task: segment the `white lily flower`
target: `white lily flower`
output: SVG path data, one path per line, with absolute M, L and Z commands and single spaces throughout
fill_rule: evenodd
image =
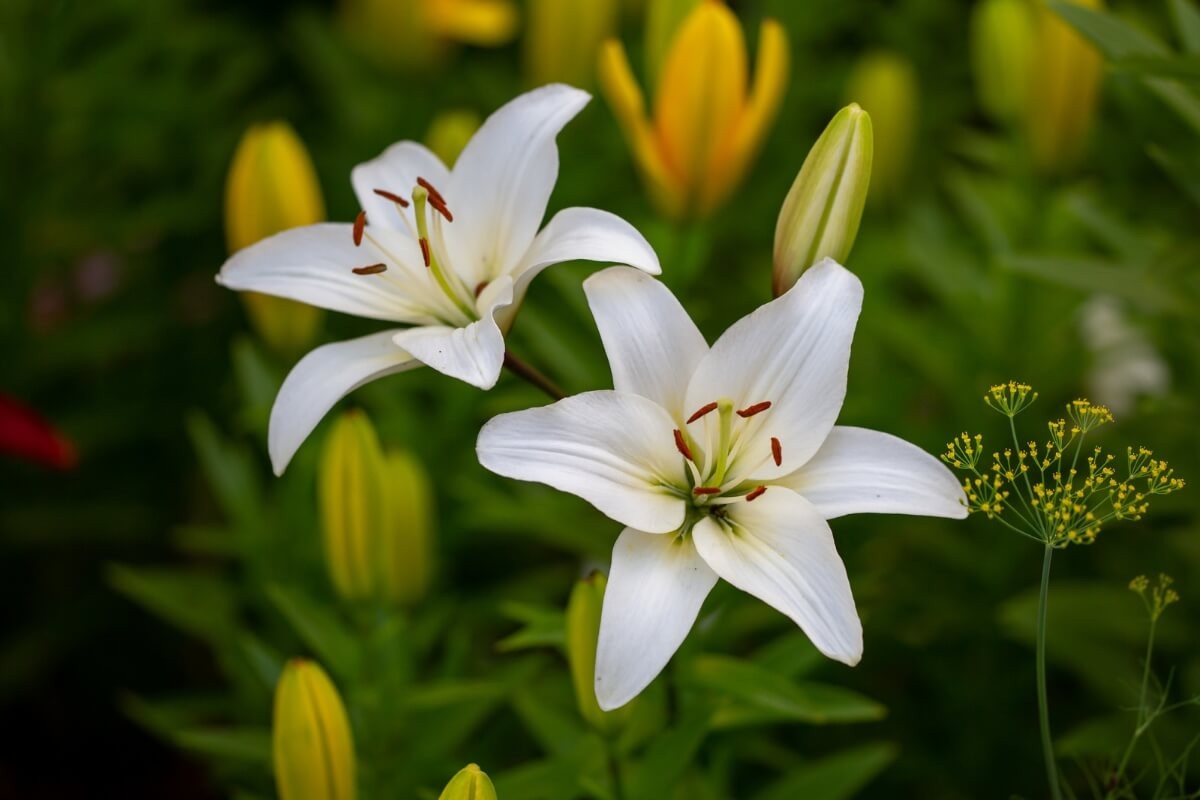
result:
M 965 518 L 966 500 L 955 476 L 933 456 L 896 437 L 876 431 L 834 425 L 845 396 L 851 342 L 862 299 L 862 283 L 840 265 L 827 258 L 807 271 L 788 292 L 734 324 L 711 348 L 674 297 L 661 283 L 628 268 L 611 268 L 589 278 L 584 286 L 610 362 L 615 390 L 584 393 L 544 407 L 497 416 L 482 429 L 476 446 L 482 466 L 507 477 L 544 483 L 579 496 L 625 527 L 615 544 L 599 634 L 595 688 L 600 706 L 608 711 L 630 701 L 656 677 L 685 638 L 718 576 L 773 606 L 794 620 L 823 654 L 853 666 L 862 656 L 862 632 L 848 579 L 826 520 L 863 511 Z
M 486 390 L 496 384 L 505 356 L 504 337 L 531 280 L 548 265 L 574 260 L 617 262 L 657 274 L 661 271 L 654 250 L 630 224 L 608 212 L 585 207 L 561 210 L 538 232 L 558 173 L 557 133 L 591 100 L 586 92 L 564 85 L 548 85 L 521 95 L 493 113 L 472 138 L 451 170 L 420 143 L 402 141 L 351 172 L 352 184 L 363 210 L 353 224 L 320 224 L 285 231 L 238 252 L 226 262 L 216 280 L 226 287 L 283 297 L 344 313 L 407 325 L 315 349 L 296 364 L 279 391 L 270 418 L 269 449 L 275 472 L 280 474 L 305 438 L 339 399 L 369 381 L 423 364 Z

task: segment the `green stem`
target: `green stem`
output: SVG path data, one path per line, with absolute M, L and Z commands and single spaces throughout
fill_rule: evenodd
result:
M 545 393 L 554 400 L 561 400 L 567 395 L 550 379 L 534 367 L 506 351 L 503 363 L 509 370 Z
M 1114 797 L 1129 761 L 1140 737 L 1148 726 L 1151 716 L 1147 710 L 1146 699 L 1148 692 L 1151 661 L 1155 637 L 1157 617 L 1152 614 L 1140 692 L 1136 726 L 1119 764 L 1115 776 L 1112 781 L 1113 788 L 1106 795 L 1106 799 Z
M 1048 601 L 1048 588 L 1053 548 L 1048 543 L 1044 549 L 1044 556 L 1040 587 L 1036 639 L 1036 661 L 1040 732 L 1046 772 L 1053 800 L 1063 800 L 1059 781 L 1050 728 L 1046 679 L 1046 624 Z
M 612 796 L 613 800 L 623 800 L 623 796 L 620 768 L 620 762 L 616 750 L 615 741 L 611 739 L 606 739 L 606 746 L 608 757 L 608 762 L 612 784 Z

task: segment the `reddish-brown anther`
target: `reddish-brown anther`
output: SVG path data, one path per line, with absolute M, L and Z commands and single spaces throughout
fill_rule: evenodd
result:
M 373 190 L 374 193 L 397 204 L 403 208 L 407 208 L 410 204 L 409 201 L 402 197 L 389 191 L 377 188 Z
M 419 241 L 420 246 L 424 263 L 427 268 L 431 266 L 431 258 L 428 240 L 424 238 L 420 238 Z
M 422 177 L 418 177 L 417 180 L 418 185 L 425 189 L 429 193 L 429 197 L 432 202 L 445 206 L 446 202 L 445 199 L 437 189 L 432 184 Z
M 429 199 L 429 204 L 449 222 L 453 222 L 453 215 L 444 203 L 444 202 L 436 199 L 431 195 Z
M 679 452 L 689 461 L 695 462 L 693 454 L 679 429 L 675 429 L 673 432 L 676 446 Z
M 752 405 L 737 411 L 738 415 L 744 418 L 749 418 L 770 408 L 772 404 L 770 401 L 763 401 Z
M 771 448 L 773 459 L 776 465 L 777 466 L 781 466 L 782 460 L 782 452 L 781 443 L 778 438 L 772 437 L 771 440 Z
M 695 487 L 692 492 L 696 495 L 712 495 L 720 493 L 721 489 L 718 487 Z
M 746 502 L 752 502 L 766 492 L 768 486 L 760 485 L 745 496 Z
M 712 402 L 703 406 L 690 416 L 687 420 L 687 424 L 690 424 L 700 419 L 718 407 L 718 402 Z
M 375 264 L 353 268 L 352 273 L 359 275 L 369 275 L 378 274 L 386 271 L 387 267 L 385 263 L 377 263 Z
M 355 220 L 353 228 L 353 240 L 355 245 L 360 247 L 366 222 L 366 211 L 360 211 Z

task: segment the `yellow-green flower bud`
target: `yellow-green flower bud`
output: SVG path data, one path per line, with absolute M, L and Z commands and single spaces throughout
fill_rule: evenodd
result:
M 1031 152 L 1035 165 L 1044 172 L 1063 172 L 1073 166 L 1082 156 L 1095 116 L 1103 67 L 1100 53 L 1070 25 L 1045 6 L 1039 5 L 1036 11 L 1034 56 L 1025 119 Z M 1074 0 L 1077 4 L 1091 8 L 1103 8 L 1102 0 Z
M 978 101 L 984 112 L 997 122 L 1011 122 L 1019 117 L 1027 101 L 1033 50 L 1033 19 L 1028 0 L 980 0 L 973 10 L 970 25 L 971 59 Z
M 386 485 L 385 496 L 389 513 L 388 525 L 379 532 L 380 593 L 387 601 L 410 606 L 424 598 L 432 578 L 434 558 L 433 534 L 434 524 L 434 500 L 428 476 L 420 462 L 407 453 L 395 451 L 387 454 L 385 466 Z
M 914 68 L 906 59 L 893 53 L 877 52 L 862 58 L 852 71 L 848 86 L 847 101 L 857 103 L 870 114 L 874 133 L 871 183 L 872 197 L 882 201 L 894 199 L 900 192 L 909 167 L 917 124 L 918 104 L 918 86 Z
M 274 768 L 278 794 L 281 800 L 353 800 L 356 796 L 354 744 L 346 712 L 339 694 L 319 664 L 302 659 L 293 659 L 285 667 L 276 688 L 272 734 Z
M 350 410 L 336 420 L 326 440 L 319 472 L 318 499 L 322 521 L 327 565 L 336 590 L 346 600 L 365 600 L 376 596 L 381 561 L 378 547 L 374 544 L 390 526 L 392 513 L 385 496 L 385 460 L 375 431 L 368 417 L 360 411 Z
M 648 0 L 645 9 L 645 29 L 644 52 L 646 71 L 646 80 L 650 86 L 656 86 L 660 71 L 668 55 L 676 33 L 683 23 L 702 0 Z
M 595 665 L 603 599 L 607 581 L 603 573 L 592 573 L 575 584 L 569 598 L 566 613 L 566 646 L 568 662 L 580 714 L 593 729 L 606 734 L 619 730 L 627 721 L 634 705 L 630 704 L 606 713 L 599 707 L 595 692 Z
M 489 777 L 476 764 L 470 764 L 457 773 L 447 785 L 439 797 L 439 800 L 497 800 L 496 791 Z
M 481 119 L 476 112 L 469 110 L 450 110 L 439 113 L 433 120 L 425 136 L 425 143 L 446 165 L 452 166 L 470 139 L 481 125 Z
M 786 292 L 810 266 L 826 256 L 844 264 L 856 238 L 871 179 L 873 147 L 871 116 L 856 104 L 851 104 L 837 113 L 809 152 L 781 208 L 775 231 L 773 285 L 776 296 Z
M 244 135 L 237 148 L 227 177 L 225 201 L 225 225 L 229 251 L 233 252 L 286 229 L 316 223 L 326 218 L 323 200 L 314 166 L 303 144 L 292 128 L 283 121 L 252 126 Z M 242 294 L 244 306 L 258 335 L 272 349 L 286 355 L 294 355 L 309 347 L 324 315 L 320 309 L 290 300 L 248 292 Z
M 518 28 L 517 6 L 513 0 L 341 0 L 341 22 L 350 39 L 373 61 L 385 68 L 427 70 L 441 63 L 457 42 L 486 47 L 502 46 L 512 39 Z
M 561 0 L 529 0 L 526 6 L 525 61 L 529 83 L 535 86 L 553 82 L 564 82 L 587 89 L 595 83 L 597 55 L 601 43 L 615 32 L 619 10 L 616 0 L 577 0 L 568 3 Z

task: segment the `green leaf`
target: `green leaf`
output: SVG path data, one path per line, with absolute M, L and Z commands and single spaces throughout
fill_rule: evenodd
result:
M 693 685 L 725 696 L 728 700 L 719 710 L 714 720 L 714 727 L 724 728 L 775 721 L 793 720 L 816 724 L 847 723 L 877 720 L 885 716 L 886 710 L 884 706 L 852 690 L 814 682 L 793 682 L 787 678 L 753 663 L 725 656 L 701 655 L 694 660 L 685 674 L 685 679 Z
M 197 754 L 219 759 L 250 762 L 267 766 L 271 759 L 271 734 L 268 728 L 243 726 L 188 729 L 180 730 L 172 734 L 171 739 L 179 747 Z
M 295 632 L 325 666 L 340 677 L 349 678 L 356 674 L 359 661 L 359 654 L 357 642 L 341 621 L 330 610 L 315 603 L 298 592 L 273 583 L 267 590 L 267 595 L 275 606 L 287 620 Z
M 844 800 L 853 796 L 887 767 L 897 757 L 897 748 L 892 743 L 874 743 L 850 749 L 816 760 L 794 769 L 756 796 L 756 800 L 795 800 L 800 797 L 806 800 Z
M 263 519 L 261 488 L 255 463 L 246 447 L 225 440 L 208 418 L 198 413 L 188 415 L 187 428 L 207 481 L 223 511 L 244 531 L 256 531 Z
M 525 649 L 545 647 L 553 647 L 561 651 L 565 651 L 565 615 L 561 609 L 516 602 L 502 604 L 500 611 L 504 616 L 522 623 L 525 627 L 497 642 L 496 649 L 501 652 L 510 652 Z
M 693 761 L 710 730 L 710 713 L 700 707 L 687 710 L 675 726 L 656 737 L 647 748 L 644 756 L 631 767 L 627 780 L 627 789 L 630 800 L 653 800 L 669 796 L 670 789 L 677 785 Z
M 1172 152 L 1158 145 L 1150 145 L 1147 150 L 1151 158 L 1159 165 L 1162 170 L 1178 187 L 1184 191 L 1195 204 L 1200 205 L 1200 158 L 1191 153 L 1182 153 Z
M 1176 30 L 1185 51 L 1189 53 L 1200 53 L 1200 12 L 1190 0 L 1169 0 L 1169 7 Z
M 1064 257 L 1012 256 L 1001 261 L 1007 268 L 1056 284 L 1089 293 L 1101 292 L 1123 297 L 1149 311 L 1180 313 L 1187 307 L 1178 293 L 1145 268 L 1129 266 L 1093 257 L 1068 256 Z
M 107 570 L 107 578 L 110 585 L 119 592 L 167 622 L 191 634 L 210 641 L 224 639 L 236 629 L 236 603 L 233 589 L 225 581 L 213 574 L 174 568 L 149 568 L 120 565 L 110 565 Z

